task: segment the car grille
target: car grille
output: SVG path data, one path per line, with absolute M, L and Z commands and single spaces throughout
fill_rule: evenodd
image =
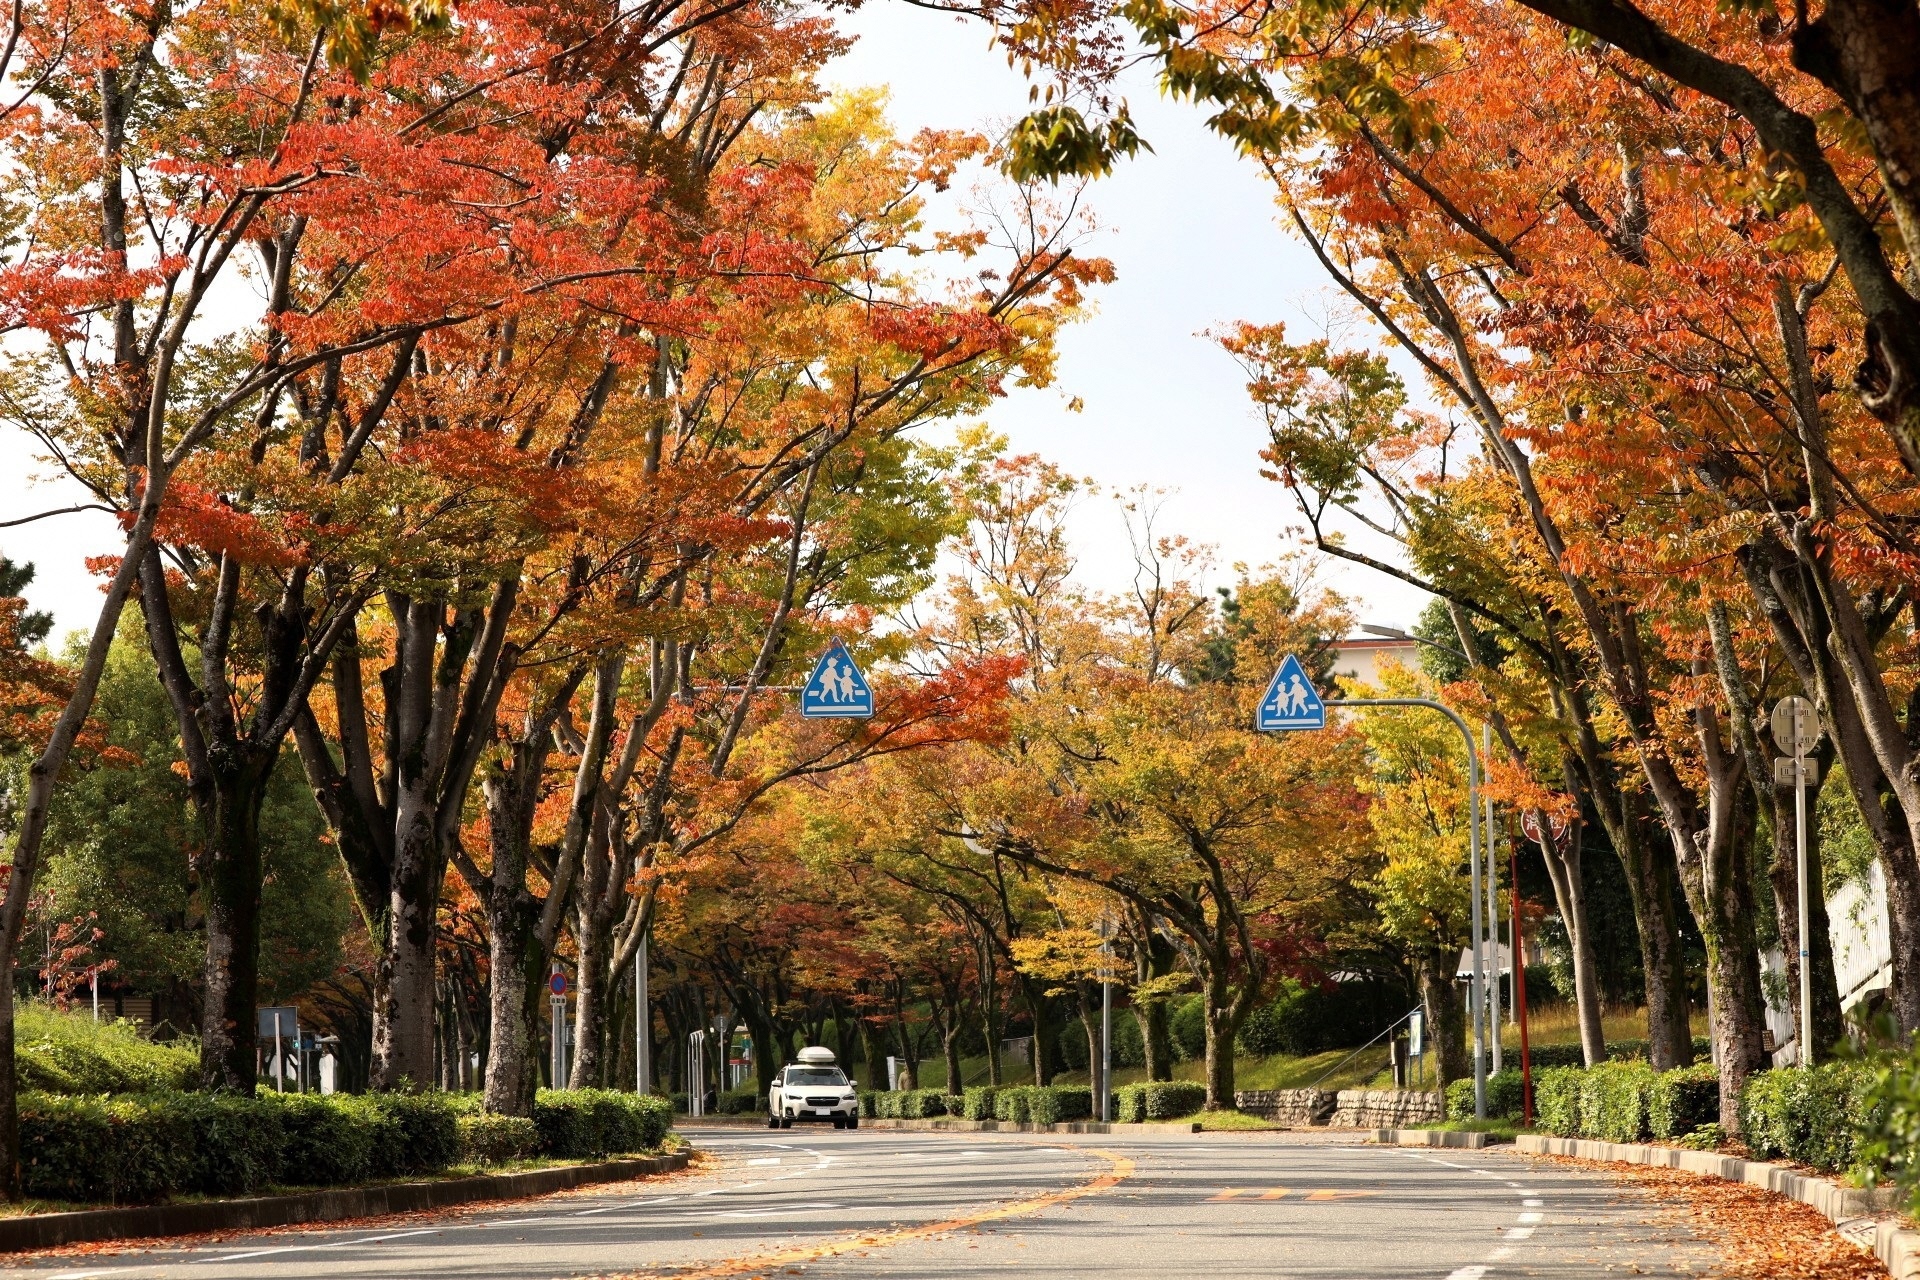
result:
M 830 1107 L 839 1105 L 843 1099 L 836 1097 L 810 1097 L 805 1098 L 805 1104 L 812 1107 Z

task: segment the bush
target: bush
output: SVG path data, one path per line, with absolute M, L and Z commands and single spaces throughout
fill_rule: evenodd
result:
M 1656 1074 L 1647 1097 L 1647 1116 L 1650 1133 L 1654 1139 L 1664 1141 L 1680 1140 L 1717 1121 L 1719 1113 L 1719 1075 L 1710 1062 Z
M 20 1098 L 21 1173 L 25 1195 L 36 1198 L 120 1204 L 151 1203 L 189 1185 L 193 1170 L 194 1132 L 187 1110 L 177 1099 L 78 1097 L 30 1093 Z
M 965 1088 L 962 1097 L 962 1115 L 969 1120 L 986 1120 L 996 1118 L 996 1096 L 1004 1086 L 975 1086 Z
M 444 1168 L 456 1161 L 459 1151 L 455 1110 L 440 1094 L 375 1093 L 365 1095 L 363 1101 L 379 1115 L 383 1124 L 372 1153 L 370 1173 L 375 1178 L 413 1176 Z
M 483 1165 L 500 1164 L 532 1158 L 539 1151 L 540 1135 L 535 1123 L 529 1118 L 482 1113 L 475 1115 L 462 1115 L 457 1118 L 456 1129 L 462 1162 Z
M 1273 1001 L 1255 1008 L 1237 1040 L 1241 1049 L 1249 1054 L 1306 1056 L 1332 1049 L 1362 1045 L 1406 1014 L 1411 999 L 1402 984 L 1376 980 L 1359 980 L 1307 987 L 1290 981 Z
M 1169 1016 L 1168 1023 L 1172 1054 L 1176 1060 L 1186 1061 L 1203 1059 L 1205 1052 L 1205 1013 L 1203 996 L 1196 994 L 1175 998 L 1168 1003 Z
M 943 1089 L 924 1089 L 900 1093 L 898 1107 L 900 1118 L 908 1119 L 934 1118 L 954 1113 L 948 1107 L 949 1098 Z
M 363 1096 L 262 1094 L 263 1101 L 280 1113 L 284 1142 L 281 1154 L 281 1180 L 292 1184 L 320 1186 L 350 1184 L 372 1176 L 375 1148 L 387 1131 L 387 1120 Z
M 59 1012 L 40 1004 L 24 1003 L 16 1009 L 15 1031 L 17 1086 L 20 1090 L 79 1095 L 178 1092 L 190 1089 L 198 1078 L 198 1052 L 188 1045 L 163 1045 L 144 1040 L 131 1022 L 95 1023 L 85 1014 Z
M 1204 1085 L 1193 1081 L 1152 1082 L 1139 1087 L 1143 1089 L 1144 1120 L 1172 1119 L 1190 1115 L 1203 1109 L 1206 1102 L 1206 1089 Z
M 1535 1073 L 1535 1113 L 1537 1126 L 1552 1134 L 1564 1137 L 1580 1136 L 1580 1083 L 1584 1068 L 1568 1066 L 1550 1068 Z
M 1870 1182 L 1891 1181 L 1900 1189 L 1910 1212 L 1920 1210 L 1920 1041 L 1916 1041 L 1904 1054 L 1888 1056 L 1869 1070 L 1863 1099 L 1864 1107 L 1854 1128 L 1861 1169 Z
M 536 1096 L 533 1121 L 539 1134 L 539 1154 L 558 1159 L 582 1159 L 649 1149 L 658 1145 L 669 1128 L 671 1116 L 663 1100 L 651 1096 L 608 1090 L 541 1091 Z
M 1515 1068 L 1488 1075 L 1486 1079 L 1487 1113 L 1490 1118 L 1518 1117 L 1523 1114 L 1524 1104 L 1522 1073 Z M 1445 1093 L 1445 1114 L 1449 1120 L 1472 1119 L 1474 1114 L 1473 1080 L 1470 1076 L 1450 1082 Z
M 762 1109 L 765 1105 L 764 1096 L 754 1089 L 752 1090 L 740 1090 L 719 1094 L 716 1099 L 715 1113 L 725 1115 L 749 1114 Z
M 1092 1118 L 1094 1109 L 1091 1086 L 1056 1086 L 1051 1089 L 1053 1113 L 1052 1122 L 1073 1122 Z
M 1146 1119 L 1145 1100 L 1146 1085 L 1142 1084 L 1119 1086 L 1114 1093 L 1114 1116 L 1116 1121 L 1122 1123 L 1141 1123 Z
M 210 1195 L 245 1195 L 282 1180 L 286 1139 L 283 1112 L 270 1104 L 238 1096 L 181 1094 L 176 1097 L 193 1131 L 187 1189 Z
M 1879 1156 L 1863 1153 L 1860 1138 L 1886 1132 L 1887 1096 L 1880 1086 L 1880 1073 L 1861 1062 L 1835 1062 L 1810 1068 L 1780 1068 L 1752 1075 L 1744 1086 L 1740 1106 L 1743 1134 L 1750 1149 L 1762 1159 L 1784 1157 L 1824 1172 L 1851 1171 L 1864 1160 L 1875 1164 Z
M 995 1094 L 993 1102 L 995 1119 L 1003 1122 L 1030 1123 L 1030 1095 L 1034 1090 L 1032 1086 L 1003 1087 Z

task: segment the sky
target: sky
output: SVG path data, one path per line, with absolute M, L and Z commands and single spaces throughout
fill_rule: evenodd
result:
M 1014 390 L 986 415 L 1014 452 L 1040 454 L 1109 495 L 1146 485 L 1163 492 L 1158 528 L 1215 549 L 1207 586 L 1231 584 L 1234 564 L 1270 564 L 1296 544 L 1286 531 L 1300 521 L 1284 488 L 1259 476 L 1260 421 L 1246 398 L 1240 369 L 1204 332 L 1239 321 L 1284 321 L 1296 336 L 1318 336 L 1330 325 L 1358 340 L 1349 312 L 1302 244 L 1279 229 L 1272 201 L 1256 169 L 1205 128 L 1202 109 L 1162 98 L 1146 68 L 1137 68 L 1120 87 L 1153 151 L 1126 162 L 1087 193 L 1100 230 L 1085 251 L 1113 260 L 1118 280 L 1097 290 L 1092 315 L 1063 334 L 1055 386 Z M 983 25 L 900 3 L 868 4 L 843 20 L 857 43 L 829 72 L 829 82 L 846 89 L 886 86 L 894 128 L 907 135 L 924 127 L 1002 130 L 1027 106 L 1027 84 L 992 47 Z M 90 512 L 0 529 L 0 552 L 38 568 L 29 603 L 54 613 L 59 632 L 89 626 L 97 608 L 97 584 L 84 570 L 84 557 L 113 552 L 120 541 L 110 517 Z M 1082 582 L 1101 591 L 1124 590 L 1133 570 L 1118 504 L 1103 495 L 1080 503 L 1070 527 Z M 35 481 L 32 448 L 12 431 L 0 433 L 0 521 L 87 500 L 70 482 Z M 1409 626 L 1425 600 L 1422 593 L 1369 571 L 1329 560 L 1322 579 L 1354 600 L 1359 621 Z M 1391 552 L 1358 535 L 1354 542 L 1377 555 Z

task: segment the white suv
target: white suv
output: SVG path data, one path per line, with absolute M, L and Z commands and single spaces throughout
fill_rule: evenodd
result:
M 801 1050 L 795 1063 L 789 1064 L 776 1074 L 768 1096 L 770 1128 L 790 1128 L 795 1121 L 831 1120 L 835 1128 L 853 1129 L 858 1127 L 859 1105 L 856 1090 L 836 1065 L 833 1052 L 822 1047 L 809 1047 Z

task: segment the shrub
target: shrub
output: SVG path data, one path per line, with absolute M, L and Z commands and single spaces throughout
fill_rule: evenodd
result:
M 1184 1061 L 1202 1059 L 1205 1053 L 1205 1021 L 1204 998 L 1199 995 L 1190 995 L 1169 1001 L 1169 1037 L 1174 1058 Z
M 455 1162 L 459 1151 L 455 1111 L 440 1094 L 373 1093 L 363 1099 L 385 1122 L 372 1153 L 371 1177 L 409 1177 L 443 1168 Z
M 1664 1141 L 1680 1140 L 1717 1121 L 1719 1110 L 1719 1075 L 1710 1062 L 1656 1074 L 1647 1097 L 1648 1126 L 1653 1138 Z
M 763 1096 L 756 1089 L 731 1091 L 717 1096 L 715 1114 L 732 1115 L 747 1114 L 757 1111 L 765 1105 Z
M 1522 1073 L 1516 1069 L 1509 1069 L 1486 1076 L 1487 1113 L 1490 1118 L 1517 1117 L 1523 1113 L 1524 1103 Z M 1449 1120 L 1472 1119 L 1474 1114 L 1474 1099 L 1473 1082 L 1470 1076 L 1449 1082 L 1445 1094 L 1445 1114 Z
M 1643 1141 L 1648 1135 L 1647 1096 L 1655 1074 L 1644 1062 L 1627 1060 L 1600 1064 L 1584 1072 L 1580 1087 L 1580 1114 L 1583 1136 L 1602 1140 L 1626 1143 Z
M 1868 1072 L 1863 1100 L 1865 1109 L 1854 1127 L 1859 1157 L 1864 1175 L 1873 1181 L 1890 1181 L 1901 1190 L 1910 1212 L 1920 1209 L 1920 1041 L 1916 1041 L 1904 1054 L 1887 1056 Z
M 1153 1082 L 1143 1086 L 1145 1120 L 1173 1119 L 1192 1114 L 1203 1109 L 1206 1102 L 1206 1089 L 1204 1085 L 1191 1081 Z
M 878 1102 L 880 1095 L 880 1091 L 866 1090 L 857 1091 L 859 1112 L 862 1118 L 878 1118 Z
M 942 1109 L 942 1114 L 952 1117 L 960 1117 L 964 1115 L 964 1099 L 961 1095 L 953 1094 L 944 1094 L 941 1099 Z
M 1053 1095 L 1052 1103 L 1054 1114 L 1051 1122 L 1070 1122 L 1090 1119 L 1094 1112 L 1091 1086 L 1056 1086 L 1050 1091 Z
M 1003 1122 L 1030 1123 L 1030 1094 L 1034 1091 L 1032 1086 L 1001 1088 L 995 1095 L 993 1101 L 995 1119 Z
M 541 1091 L 536 1096 L 533 1120 L 539 1135 L 539 1154 L 558 1159 L 581 1159 L 648 1149 L 658 1145 L 670 1125 L 671 1116 L 661 1098 L 609 1090 Z
M 969 1120 L 986 1120 L 996 1118 L 996 1097 L 1003 1086 L 974 1086 L 965 1088 L 962 1097 L 962 1115 Z
M 1863 1152 L 1860 1138 L 1887 1132 L 1886 1109 L 1891 1099 L 1880 1086 L 1880 1072 L 1858 1062 L 1835 1062 L 1810 1068 L 1780 1068 L 1752 1075 L 1743 1090 L 1740 1106 L 1743 1134 L 1750 1149 L 1762 1159 L 1784 1157 L 1826 1172 L 1849 1171 L 1862 1162 L 1878 1163 L 1879 1155 Z
M 86 1015 L 61 1013 L 39 1004 L 27 1003 L 16 1008 L 15 1057 L 18 1089 L 69 1094 L 117 1094 L 185 1091 L 192 1087 L 198 1077 L 198 1053 L 187 1045 L 162 1045 L 142 1039 L 132 1022 L 95 1023 Z
M 185 1107 L 162 1101 L 30 1094 L 20 1098 L 21 1173 L 25 1195 L 37 1198 L 122 1204 L 150 1203 L 186 1186 L 191 1178 L 194 1134 Z
M 899 1095 L 898 1108 L 901 1119 L 916 1119 L 937 1117 L 949 1114 L 947 1094 L 941 1089 L 925 1089 L 904 1092 Z
M 1286 1054 L 1303 1057 L 1330 1049 L 1363 1044 L 1405 1015 L 1411 999 L 1402 984 L 1375 980 L 1358 980 L 1311 987 L 1289 981 L 1273 1001 L 1254 1008 L 1237 1041 L 1245 1052 L 1258 1055 Z
M 266 1104 L 279 1110 L 284 1140 L 281 1156 L 281 1180 L 298 1185 L 339 1185 L 361 1181 L 372 1175 L 375 1148 L 387 1131 L 387 1120 L 363 1096 L 261 1095 Z
M 1585 1070 L 1581 1068 L 1568 1066 L 1551 1068 L 1535 1073 L 1535 1112 L 1537 1125 L 1549 1133 L 1564 1137 L 1580 1136 L 1580 1082 Z
M 283 1112 L 269 1103 L 231 1095 L 163 1094 L 182 1110 L 193 1132 L 186 1189 L 212 1195 L 244 1195 L 281 1180 L 286 1142 Z
M 1116 1088 L 1114 1095 L 1114 1115 L 1117 1122 L 1124 1123 L 1137 1123 L 1144 1122 L 1146 1118 L 1145 1092 L 1146 1084 L 1132 1084 Z
M 482 1113 L 475 1115 L 462 1115 L 457 1118 L 456 1129 L 462 1162 L 485 1165 L 506 1163 L 530 1158 L 538 1153 L 540 1138 L 536 1124 L 529 1118 Z

